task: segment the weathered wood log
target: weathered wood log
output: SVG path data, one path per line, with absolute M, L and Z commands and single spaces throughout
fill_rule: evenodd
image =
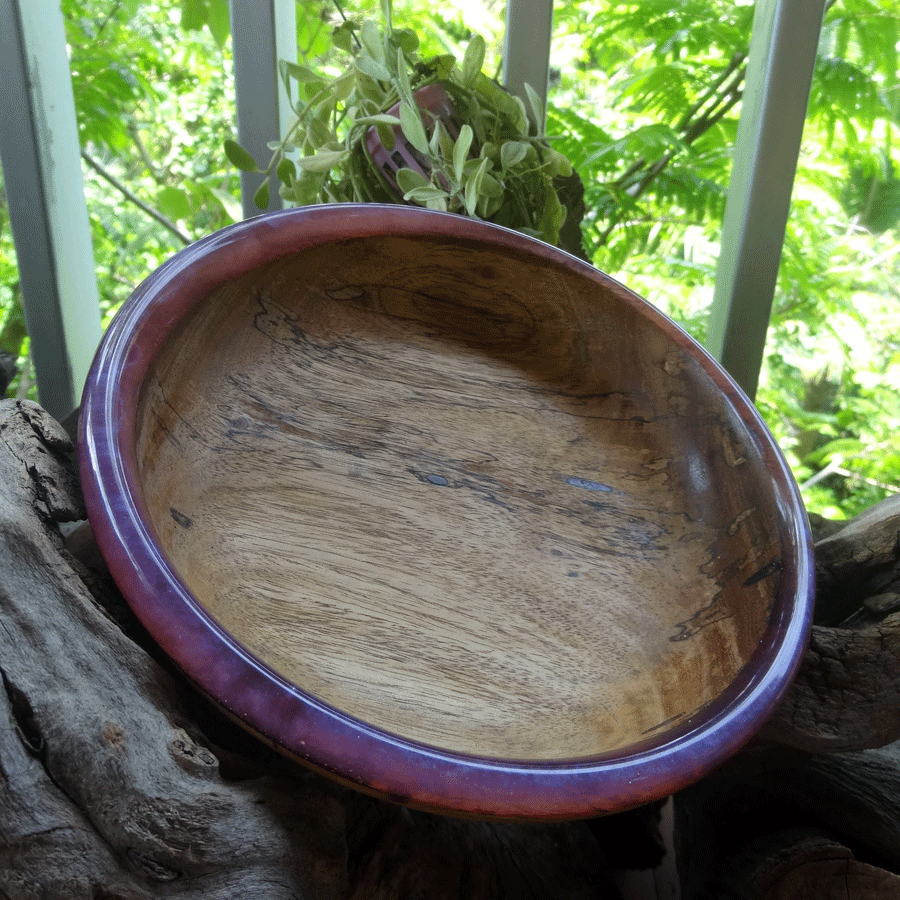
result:
M 900 497 L 884 501 L 845 526 L 816 522 L 817 620 L 800 671 L 779 708 L 748 748 L 710 777 L 675 796 L 682 900 L 802 900 L 834 897 L 879 900 L 900 896 L 900 821 L 900 744 L 894 743 L 900 736 L 900 621 L 891 598 L 900 579 Z
M 7 897 L 150 897 L 155 886 L 168 885 L 171 896 L 341 897 L 346 891 L 346 849 L 342 803 L 316 778 L 294 786 L 269 782 L 227 785 L 221 777 L 216 757 L 203 746 L 172 678 L 124 635 L 99 607 L 70 564 L 55 523 L 82 517 L 67 436 L 43 411 L 29 403 L 4 404 L 0 426 L 3 455 L 0 494 L 3 569 L 0 656 L 2 672 L 2 798 L 0 818 L 0 888 Z
M 838 885 L 842 876 L 853 888 L 834 896 L 880 900 L 900 896 L 900 803 L 900 743 L 878 749 L 818 756 L 786 755 L 773 752 L 735 760 L 719 772 L 675 796 L 682 900 L 780 900 L 789 897 L 800 900 L 832 896 L 825 887 L 833 877 Z M 837 857 L 817 855 L 818 838 L 843 848 Z M 786 872 L 794 867 L 807 873 L 795 884 Z M 809 856 L 806 837 L 814 833 L 817 839 Z
M 717 900 L 796 900 L 801 897 L 824 900 L 894 900 L 900 893 L 900 878 L 879 868 L 857 859 L 850 849 L 825 835 L 801 830 L 768 834 L 744 847 L 739 855 L 723 862 L 716 889 Z
M 123 608 L 106 608 L 100 580 L 69 554 L 58 531 L 58 523 L 83 517 L 68 438 L 55 422 L 33 403 L 0 402 L 0 728 L 0 896 L 14 900 L 39 897 L 139 900 L 149 897 L 371 900 L 418 896 L 433 898 L 617 898 L 601 852 L 586 825 L 529 826 L 468 822 L 406 810 L 368 798 L 283 762 L 218 714 L 121 630 L 115 619 L 128 617 Z
M 900 543 L 900 496 L 894 496 L 871 508 L 840 530 L 816 542 L 817 601 L 815 626 L 800 671 L 778 710 L 764 727 L 759 738 L 812 753 L 879 747 L 900 739 Z

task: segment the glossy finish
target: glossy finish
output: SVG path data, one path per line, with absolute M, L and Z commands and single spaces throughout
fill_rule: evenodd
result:
M 666 795 L 696 780 L 741 747 L 774 708 L 796 670 L 808 634 L 812 603 L 811 546 L 803 508 L 785 463 L 750 403 L 708 355 L 663 315 L 616 282 L 552 247 L 482 223 L 404 206 L 318 206 L 262 216 L 217 233 L 180 253 L 142 284 L 115 319 L 96 358 L 84 396 L 80 446 L 83 482 L 92 524 L 111 571 L 146 628 L 191 680 L 245 726 L 292 757 L 368 792 L 422 808 L 477 816 L 528 819 L 574 818 L 619 811 Z

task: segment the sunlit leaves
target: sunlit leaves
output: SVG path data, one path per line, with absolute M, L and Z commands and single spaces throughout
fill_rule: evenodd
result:
M 463 179 L 464 164 L 467 161 L 473 138 L 473 132 L 470 125 L 466 123 L 462 127 L 453 148 L 452 157 L 453 170 L 456 180 L 461 183 Z
M 200 29 L 206 24 L 207 16 L 207 7 L 206 0 L 181 0 L 180 4 L 181 20 L 181 27 L 188 31 L 195 31 Z
M 405 99 L 401 101 L 399 111 L 402 130 L 407 140 L 421 153 L 429 154 L 429 145 L 419 108 L 415 104 Z
M 272 159 L 265 168 L 266 182 L 280 181 L 279 194 L 292 203 L 351 201 L 405 202 L 497 221 L 556 242 L 566 210 L 556 194 L 555 179 L 573 171 L 561 148 L 552 146 L 530 126 L 523 100 L 508 93 L 482 72 L 487 56 L 487 43 L 476 33 L 453 47 L 458 53 L 439 53 L 424 59 L 418 55 L 419 35 L 383 10 L 380 18 L 348 19 L 333 32 L 334 48 L 320 60 L 280 64 L 279 73 L 294 104 L 296 120 L 285 140 L 271 144 Z M 231 144 L 226 147 L 227 158 L 241 169 L 250 170 L 251 160 Z M 529 102 L 538 126 L 542 128 L 543 106 L 532 90 Z
M 461 66 L 461 78 L 463 86 L 467 88 L 473 88 L 484 64 L 486 45 L 484 39 L 479 35 L 475 35 L 470 41 L 466 49 Z
M 228 0 L 209 0 L 207 20 L 207 25 L 219 48 L 223 48 L 230 35 L 230 16 Z

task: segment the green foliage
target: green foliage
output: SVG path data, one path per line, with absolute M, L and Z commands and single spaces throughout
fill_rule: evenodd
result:
M 283 141 L 275 145 L 256 202 L 263 209 L 268 203 L 271 183 L 276 181 L 282 200 L 298 205 L 326 202 L 405 202 L 488 220 L 558 244 L 566 210 L 557 192 L 558 179 L 571 175 L 572 166 L 532 123 L 543 123 L 543 105 L 533 90 L 528 94 L 530 109 L 482 73 L 488 47 L 480 35 L 471 35 L 460 58 L 448 52 L 422 57 L 418 34 L 410 28 L 393 28 L 390 1 L 381 7 L 382 24 L 370 18 L 344 20 L 333 32 L 334 45 L 346 53 L 333 75 L 323 70 L 336 64 L 333 53 L 318 66 L 309 58 L 303 66 L 282 60 L 279 69 L 286 91 L 292 97 L 296 120 Z M 410 149 L 386 176 L 367 143 L 375 132 L 386 150 L 396 158 L 400 143 Z M 260 171 L 263 167 L 231 139 L 225 141 L 225 155 L 239 170 Z M 440 91 L 426 100 L 425 90 Z
M 170 220 L 181 234 L 192 240 L 233 220 L 239 213 L 236 201 L 237 178 L 219 166 L 216 156 L 233 119 L 233 104 L 224 91 L 230 60 L 227 52 L 219 48 L 227 42 L 227 0 L 208 0 L 122 3 L 115 0 L 65 0 L 63 6 L 71 55 L 70 59 L 77 116 L 83 149 L 104 170 L 127 185 L 138 198 Z M 130 247 L 141 234 L 153 235 L 153 243 L 168 254 L 184 240 L 128 204 L 122 209 L 122 194 L 90 168 L 85 173 L 96 242 L 110 237 L 121 248 Z M 129 284 L 147 274 L 141 259 L 132 276 L 122 274 L 128 260 L 119 259 L 115 266 L 118 284 L 102 291 L 104 307 L 117 306 Z M 111 71 L 118 90 L 108 90 Z
M 85 184 L 102 310 L 107 319 L 145 276 L 185 243 L 239 218 L 238 178 L 220 165 L 221 138 L 233 128 L 233 102 L 227 90 L 230 66 L 227 0 L 62 0 L 78 125 L 83 152 L 91 163 L 85 166 Z M 10 395 L 34 396 L 16 272 L 14 248 L 5 221 L 5 203 L 0 206 L 0 350 L 16 354 L 22 376 L 9 387 Z M 125 187 L 145 208 L 126 198 L 120 188 Z M 170 223 L 168 227 L 148 214 L 148 209 Z

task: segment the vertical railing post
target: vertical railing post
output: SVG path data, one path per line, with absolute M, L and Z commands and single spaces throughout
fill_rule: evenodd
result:
M 512 94 L 521 98 L 530 112 L 524 85 L 529 84 L 540 98 L 545 110 L 548 84 L 550 46 L 552 35 L 553 0 L 507 0 L 505 37 L 503 55 L 503 86 Z M 543 130 L 545 122 L 537 122 L 537 129 Z
M 79 406 L 81 390 L 102 332 L 92 244 L 84 191 L 79 142 L 63 20 L 59 0 L 0 0 L 0 149 L 30 345 L 41 403 L 57 420 L 64 420 Z
M 266 165 L 271 155 L 267 143 L 281 139 L 289 128 L 291 115 L 290 99 L 278 74 L 278 59 L 297 60 L 297 45 L 295 0 L 230 0 L 230 7 L 236 98 L 238 142 L 251 153 L 259 165 Z M 241 172 L 242 207 L 245 218 L 262 213 L 253 199 L 264 178 L 255 173 Z M 270 192 L 268 210 L 275 210 L 283 207 L 275 186 Z
M 780 262 L 792 190 L 826 0 L 757 0 L 745 88 L 727 202 L 707 343 L 707 347 L 751 398 L 755 396 Z

